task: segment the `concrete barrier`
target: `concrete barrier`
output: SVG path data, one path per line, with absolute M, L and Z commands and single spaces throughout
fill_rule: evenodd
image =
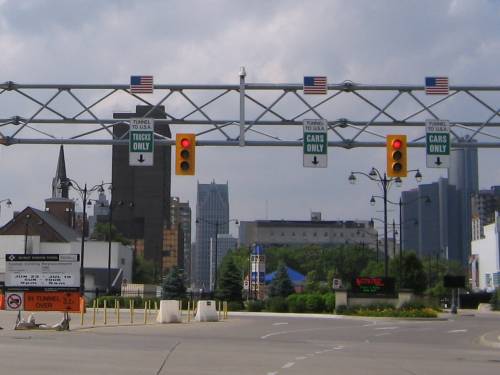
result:
M 214 322 L 218 321 L 218 314 L 216 308 L 216 301 L 210 300 L 206 301 L 200 300 L 197 305 L 195 320 L 201 322 Z
M 160 300 L 160 308 L 157 317 L 157 323 L 176 323 L 181 322 L 181 313 L 179 307 L 179 301 L 175 300 Z

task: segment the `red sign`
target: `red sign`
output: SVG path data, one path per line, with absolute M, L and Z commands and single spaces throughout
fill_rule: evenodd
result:
M 50 311 L 73 312 L 80 312 L 80 292 L 32 292 L 26 291 L 24 294 L 24 311 Z

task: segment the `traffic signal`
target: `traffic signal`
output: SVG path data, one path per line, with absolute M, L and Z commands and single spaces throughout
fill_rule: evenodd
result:
M 191 133 L 185 133 L 183 134 L 176 134 L 176 175 L 195 175 L 195 149 L 196 145 L 195 134 Z
M 387 175 L 390 177 L 407 177 L 407 139 L 406 135 L 387 135 L 386 139 L 387 161 Z

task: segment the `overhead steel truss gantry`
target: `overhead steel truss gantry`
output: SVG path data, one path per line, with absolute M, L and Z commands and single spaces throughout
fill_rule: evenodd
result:
M 500 94 L 500 86 L 450 86 L 449 95 L 425 95 L 424 85 L 370 85 L 346 81 L 336 84 L 328 84 L 328 95 L 303 95 L 303 84 L 247 83 L 242 72 L 238 84 L 155 84 L 153 94 L 132 94 L 127 84 L 27 84 L 11 82 L 0 83 L 0 144 L 8 145 L 25 144 L 55 144 L 100 145 L 128 144 L 127 132 L 120 137 L 113 136 L 113 125 L 128 126 L 128 121 L 113 118 L 113 112 L 134 111 L 136 105 L 165 106 L 166 118 L 154 120 L 156 124 L 168 124 L 173 132 L 195 132 L 198 146 L 302 146 L 302 125 L 304 119 L 322 118 L 328 120 L 328 143 L 330 147 L 354 148 L 359 147 L 385 147 L 386 134 L 409 134 L 408 147 L 425 147 L 425 119 L 445 119 L 450 121 L 453 147 L 469 147 L 492 148 L 500 147 Z M 155 143 L 173 145 L 175 141 L 156 133 Z

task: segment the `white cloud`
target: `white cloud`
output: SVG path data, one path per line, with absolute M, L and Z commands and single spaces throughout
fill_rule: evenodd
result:
M 499 4 L 491 1 L 317 1 L 313 2 L 297 1 L 148 1 L 0 1 L 0 82 L 9 80 L 28 83 L 127 83 L 131 73 L 152 73 L 158 83 L 238 83 L 239 66 L 247 67 L 247 82 L 298 83 L 304 74 L 327 74 L 330 82 L 341 82 L 347 79 L 362 83 L 422 84 L 424 75 L 438 73 L 449 74 L 452 83 L 489 84 L 500 81 L 498 66 L 500 37 L 498 22 Z M 346 182 L 350 170 L 368 171 L 372 165 L 384 169 L 384 149 L 329 149 L 329 169 L 313 170 L 302 168 L 301 148 L 249 148 L 203 147 L 198 150 L 198 168 L 196 178 L 173 177 L 172 193 L 196 205 L 196 182 L 229 181 L 232 216 L 242 219 L 263 219 L 267 200 L 270 218 L 306 219 L 310 209 L 323 211 L 323 217 L 330 219 L 368 218 L 376 214 L 367 202 L 378 187 L 366 181 L 353 188 Z M 57 157 L 57 146 L 25 146 L 4 147 L 0 153 L 0 163 L 5 177 L 0 182 L 0 199 L 7 195 L 14 200 L 17 209 L 29 204 L 40 207 L 47 196 Z M 68 171 L 75 179 L 92 183 L 110 180 L 110 147 L 66 146 Z M 369 120 L 377 111 L 368 107 L 360 111 L 347 94 L 342 94 L 332 107 L 319 109 L 330 119 L 345 117 L 361 120 Z M 481 187 L 497 184 L 498 167 L 492 159 L 493 150 L 480 150 Z M 488 117 L 488 112 L 471 105 L 449 114 L 445 105 L 441 111 L 457 118 L 468 116 L 484 122 Z M 102 114 L 124 110 L 133 103 L 114 98 L 96 108 Z M 10 102 L 8 106 L 0 106 L 0 116 L 17 114 L 29 117 L 33 112 L 23 105 Z M 236 117 L 238 110 L 229 99 L 224 106 L 210 108 L 219 116 Z M 190 106 L 182 98 L 177 97 L 169 103 L 168 111 L 179 112 Z M 412 165 L 422 167 L 425 162 L 423 149 L 411 150 Z M 300 111 L 296 101 L 291 97 L 278 107 L 293 114 Z M 402 101 L 396 112 L 411 113 L 419 106 Z M 423 170 L 426 183 L 444 173 L 439 171 Z M 301 128 L 283 131 L 299 139 Z M 259 113 L 258 107 L 248 104 L 248 115 Z M 0 220 L 4 223 L 7 211 L 3 210 Z M 497 98 L 488 98 L 494 107 Z M 373 97 L 379 105 L 385 100 Z M 412 136 L 419 131 L 407 130 Z M 268 96 L 266 104 L 275 100 Z M 0 103 L 6 103 L 3 93 Z M 392 192 L 397 199 L 398 190 Z

